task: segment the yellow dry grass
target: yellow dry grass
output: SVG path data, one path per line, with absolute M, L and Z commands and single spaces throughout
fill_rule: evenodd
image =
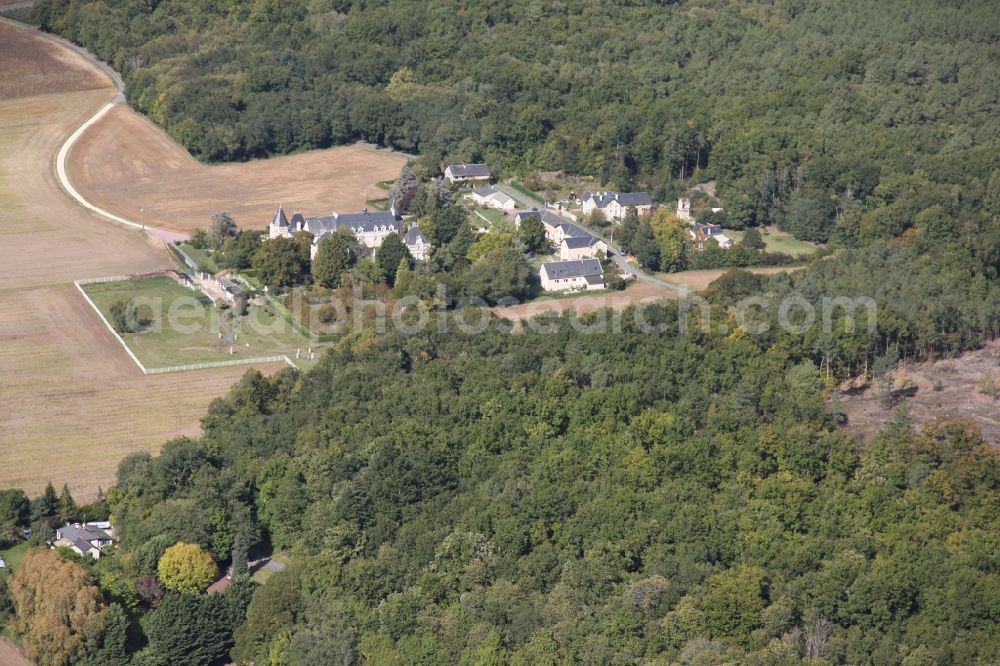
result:
M 70 154 L 70 179 L 83 195 L 97 206 L 126 218 L 138 220 L 143 207 L 145 223 L 187 233 L 207 225 L 213 214 L 227 210 L 242 228 L 264 228 L 272 218 L 278 204 L 313 215 L 360 211 L 369 199 L 385 197 L 385 193 L 375 183 L 397 177 L 405 159 L 399 154 L 358 144 L 245 163 L 208 166 L 200 163 L 152 122 L 126 106 L 115 107 L 83 135 Z

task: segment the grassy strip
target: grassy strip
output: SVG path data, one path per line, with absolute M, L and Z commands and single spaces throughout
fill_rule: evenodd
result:
M 540 206 L 544 206 L 544 201 L 533 191 L 529 189 L 518 181 L 516 180 L 512 180 L 509 185 L 517 191 L 525 196 L 525 197 L 529 202 L 533 202 Z
M 25 541 L 0 552 L 0 555 L 6 563 L 8 571 L 12 572 L 16 570 L 25 555 L 29 549 L 29 544 Z
M 181 244 L 177 248 L 198 265 L 199 269 L 214 275 L 219 270 L 217 265 L 208 253 L 202 249 L 196 248 L 189 244 Z

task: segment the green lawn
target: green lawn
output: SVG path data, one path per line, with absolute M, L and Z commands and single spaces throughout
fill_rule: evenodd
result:
M 262 567 L 254 572 L 251 578 L 255 583 L 264 584 L 276 571 L 264 567 Z M 282 563 L 287 566 L 291 564 L 291 558 L 282 554 L 277 554 L 271 558 L 276 562 Z
M 29 544 L 26 542 L 19 542 L 18 544 L 5 550 L 0 551 L 0 555 L 7 564 L 7 569 L 12 572 L 16 570 L 25 555 L 29 549 Z
M 478 208 L 471 210 L 471 220 L 476 227 L 480 226 L 484 219 L 491 225 L 506 221 L 506 219 L 500 210 L 490 208 Z
M 193 260 L 197 263 L 202 270 L 214 274 L 218 272 L 218 267 L 210 255 L 204 250 L 192 246 L 188 244 L 181 244 L 179 247 Z
M 765 249 L 769 252 L 778 252 L 796 256 L 811 254 L 819 248 L 815 244 L 797 239 L 792 235 L 781 231 L 773 230 L 769 233 L 762 232 L 762 238 L 766 245 Z
M 536 193 L 528 188 L 517 180 L 512 180 L 509 185 L 509 188 L 515 191 L 510 193 L 514 198 L 532 206 L 542 207 L 544 203 L 543 199 Z
M 547 254 L 545 255 L 536 255 L 531 259 L 529 260 L 529 264 L 537 271 L 541 269 L 542 264 L 561 261 L 561 259 L 558 254 Z
M 137 315 L 141 322 L 140 331 L 122 335 L 131 349 L 147 367 L 161 367 L 280 354 L 294 355 L 296 349 L 316 346 L 268 307 L 250 307 L 246 317 L 235 316 L 231 310 L 217 308 L 200 292 L 191 290 L 168 278 L 163 278 L 85 285 L 84 289 L 110 321 L 110 306 L 116 301 L 138 299 Z

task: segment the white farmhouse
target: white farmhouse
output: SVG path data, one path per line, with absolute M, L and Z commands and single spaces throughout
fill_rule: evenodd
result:
M 568 291 L 599 290 L 605 287 L 603 272 L 600 261 L 591 258 L 572 261 L 551 262 L 542 265 L 539 273 L 542 287 L 544 291 Z

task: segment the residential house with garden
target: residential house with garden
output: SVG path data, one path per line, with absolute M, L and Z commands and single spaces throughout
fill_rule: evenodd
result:
M 454 183 L 477 181 L 488 181 L 492 176 L 490 169 L 486 164 L 457 164 L 447 166 L 444 172 L 444 176 L 449 182 Z
M 55 539 L 51 544 L 53 548 L 67 547 L 79 555 L 99 559 L 101 555 L 101 549 L 114 544 L 114 531 L 110 522 L 104 521 L 97 521 L 93 522 L 77 523 L 68 524 L 56 530 Z
M 705 224 L 696 223 L 688 230 L 693 243 L 697 249 L 703 250 L 706 242 L 710 240 L 717 243 L 722 249 L 729 249 L 734 245 L 734 241 L 724 233 L 720 225 L 714 224 Z
M 564 237 L 560 244 L 559 249 L 560 260 L 569 261 L 597 257 L 598 253 L 602 253 L 607 257 L 609 248 L 607 243 L 593 235 L 588 234 L 577 236 L 568 236 Z
M 619 221 L 624 218 L 629 208 L 634 208 L 639 216 L 643 216 L 649 213 L 652 207 L 652 200 L 649 194 L 644 192 L 617 193 L 607 191 L 599 193 L 586 192 L 582 200 L 582 211 L 584 215 L 590 215 L 596 211 L 602 214 L 605 220 L 612 221 Z
M 516 203 L 514 199 L 494 186 L 490 185 L 486 185 L 475 189 L 464 196 L 479 205 L 502 210 L 511 210 L 516 207 Z
M 544 291 L 581 291 L 605 289 L 605 284 L 603 271 L 600 260 L 594 258 L 570 261 L 550 262 L 542 265 L 539 272 L 541 286 Z

